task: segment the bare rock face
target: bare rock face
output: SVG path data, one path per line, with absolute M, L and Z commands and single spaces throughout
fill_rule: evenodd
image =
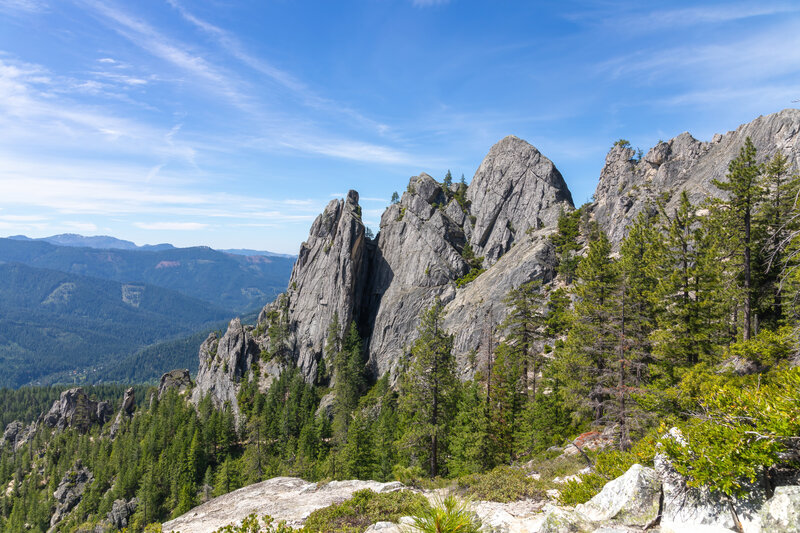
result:
M 108 402 L 98 402 L 91 400 L 83 389 L 79 387 L 62 392 L 59 399 L 55 401 L 51 408 L 42 420 L 44 424 L 50 427 L 62 430 L 68 427 L 75 428 L 82 432 L 86 432 L 94 424 L 104 425 L 110 418 L 113 411 Z
M 561 210 L 571 210 L 573 206 L 571 194 L 562 176 L 553 163 L 530 144 L 514 136 L 507 136 L 492 147 L 478 169 L 467 191 L 471 214 L 476 217 L 472 233 L 471 244 L 477 256 L 485 256 L 486 266 L 492 265 L 530 228 L 535 230 L 556 225 Z
M 467 285 L 457 290 L 455 296 L 445 307 L 444 328 L 454 335 L 453 353 L 456 357 L 462 377 L 469 378 L 485 361 L 485 352 L 488 340 L 487 327 L 501 323 L 507 313 L 507 308 L 502 302 L 508 292 L 530 281 L 540 280 L 545 284 L 555 276 L 556 259 L 554 250 L 549 240 L 550 230 L 540 230 L 524 237 L 489 269 Z M 474 353 L 476 358 L 470 356 Z
M 247 372 L 258 359 L 260 350 L 247 328 L 242 325 L 238 317 L 231 321 L 225 334 L 219 340 L 213 332 L 200 347 L 200 365 L 195 386 L 190 399 L 197 405 L 206 395 L 210 395 L 213 403 L 216 407 L 220 408 L 229 403 L 238 422 L 240 415 L 237 402 L 237 395 L 239 388 L 239 384 Z
M 66 472 L 59 484 L 53 495 L 56 501 L 56 507 L 50 521 L 51 529 L 62 520 L 80 501 L 86 489 L 93 481 L 93 476 L 91 472 L 78 461 L 73 468 Z
M 446 213 L 452 210 L 434 207 L 443 205 L 445 201 L 444 193 L 438 183 L 425 173 L 411 179 L 407 190 L 398 204 L 392 205 L 383 213 L 376 247 L 370 258 L 367 302 L 368 330 L 372 332 L 369 342 L 370 364 L 377 376 L 392 370 L 414 340 L 420 313 L 438 297 L 447 302 L 455 296 L 454 280 L 468 272 L 468 266 L 461 254 L 466 241 L 462 225 L 466 219 L 459 206 L 460 220 L 455 220 Z
M 593 211 L 595 219 L 606 232 L 613 243 L 619 244 L 625 236 L 627 226 L 642 212 L 649 208 L 657 198 L 665 196 L 667 211 L 671 212 L 678 204 L 681 192 L 685 190 L 693 204 L 697 205 L 707 197 L 721 197 L 722 192 L 713 185 L 712 180 L 725 178 L 729 162 L 736 157 L 746 138 L 750 137 L 757 149 L 759 161 L 766 161 L 779 151 L 787 157 L 789 165 L 797 169 L 800 165 L 800 109 L 787 109 L 778 113 L 759 117 L 753 121 L 723 135 L 715 135 L 711 142 L 700 142 L 686 132 L 666 142 L 660 142 L 637 161 L 635 151 L 628 147 L 616 145 L 609 152 L 596 190 Z
M 230 524 L 237 524 L 252 512 L 260 516 L 267 514 L 279 521 L 284 521 L 293 528 L 300 528 L 311 512 L 347 500 L 358 490 L 369 489 L 379 493 L 401 490 L 405 487 L 398 482 L 382 483 L 371 481 L 337 481 L 321 484 L 307 482 L 299 478 L 279 477 L 245 487 L 211 500 L 162 525 L 163 532 L 200 533 L 210 533 Z
M 164 394 L 169 390 L 174 389 L 180 393 L 184 393 L 192 388 L 192 384 L 189 371 L 188 369 L 176 369 L 163 374 L 160 380 L 158 390 L 158 399 L 161 399 Z

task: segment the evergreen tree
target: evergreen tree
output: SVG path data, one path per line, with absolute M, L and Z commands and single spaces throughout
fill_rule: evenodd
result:
M 718 188 L 728 193 L 728 199 L 723 202 L 725 209 L 720 211 L 726 222 L 726 227 L 730 233 L 730 244 L 734 253 L 739 256 L 741 273 L 741 286 L 743 294 L 743 338 L 748 341 L 752 336 L 754 291 L 753 280 L 753 262 L 752 258 L 754 246 L 753 231 L 753 216 L 764 192 L 759 181 L 763 167 L 756 162 L 756 148 L 748 136 L 738 156 L 730 162 L 725 180 L 713 180 L 713 184 Z
M 521 285 L 515 289 L 511 290 L 504 300 L 505 304 L 509 306 L 509 312 L 501 326 L 506 332 L 506 342 L 514 360 L 520 366 L 519 373 L 522 394 L 536 396 L 536 378 L 541 370 L 542 356 L 534 343 L 542 338 L 542 331 L 544 323 L 542 286 L 540 281 L 536 280 Z
M 444 461 L 442 450 L 446 449 L 447 431 L 453 415 L 456 385 L 455 362 L 452 352 L 453 337 L 443 330 L 443 306 L 438 297 L 432 306 L 422 314 L 418 332 L 419 338 L 413 343 L 411 351 L 411 365 L 403 379 L 402 387 L 401 406 L 407 421 L 407 431 L 404 439 L 422 455 L 427 455 L 428 471 L 431 477 L 437 476 Z
M 599 378 L 605 372 L 608 354 L 612 352 L 617 343 L 612 321 L 615 312 L 614 297 L 619 282 L 618 271 L 610 256 L 611 246 L 606 236 L 598 229 L 594 227 L 587 255 L 581 261 L 578 267 L 574 290 L 576 300 L 571 321 L 572 326 L 563 347 L 558 350 L 552 366 L 553 376 L 557 381 L 564 401 L 578 412 L 590 410 L 595 420 L 603 418 L 603 406 L 608 398 Z
M 757 251 L 759 256 L 761 269 L 761 278 L 758 282 L 759 292 L 758 297 L 760 321 L 775 326 L 783 320 L 782 292 L 780 285 L 780 273 L 786 265 L 791 237 L 799 227 L 796 218 L 796 204 L 800 187 L 800 176 L 789 174 L 789 164 L 787 159 L 779 150 L 764 168 L 764 200 L 755 216 L 757 242 L 762 244 Z
M 450 193 L 450 189 L 452 185 L 452 175 L 449 169 L 448 169 L 443 181 L 443 188 L 445 192 L 445 194 L 449 197 Z
M 396 191 L 392 193 L 391 200 L 391 204 L 395 204 L 399 203 L 400 199 L 399 195 L 397 191 Z

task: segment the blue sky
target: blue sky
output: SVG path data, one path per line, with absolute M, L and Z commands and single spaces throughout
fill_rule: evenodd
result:
M 608 148 L 621 136 L 644 149 L 687 130 L 703 141 L 761 115 L 796 106 L 800 95 L 800 2 L 686 2 L 393 0 L 331 1 L 138 0 L 134 2 L 87 0 L 0 0 L 0 236 L 22 233 L 37 237 L 58 233 L 109 234 L 137 242 L 255 248 L 295 254 L 312 221 L 328 201 L 354 187 L 361 195 L 365 222 L 375 230 L 393 191 L 403 192 L 409 177 L 424 171 L 440 179 L 448 169 L 469 179 L 492 144 L 510 133 L 530 141 L 557 164 L 579 204 L 591 197 Z

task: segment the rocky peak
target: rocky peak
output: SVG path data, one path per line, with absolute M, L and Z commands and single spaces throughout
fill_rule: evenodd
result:
M 231 321 L 225 334 L 218 340 L 216 333 L 212 333 L 202 344 L 200 350 L 200 363 L 195 386 L 190 399 L 197 405 L 206 395 L 210 395 L 214 405 L 220 408 L 229 402 L 238 422 L 240 415 L 237 402 L 237 396 L 240 382 L 246 373 L 258 359 L 260 353 L 260 349 L 252 337 L 248 329 L 242 325 L 238 317 Z
M 365 229 L 361 217 L 358 192 L 350 190 L 345 199 L 332 200 L 312 225 L 308 240 L 301 245 L 299 255 L 290 279 L 289 289 L 286 294 L 286 307 L 289 317 L 290 345 L 295 359 L 303 374 L 310 380 L 316 375 L 317 365 L 323 353 L 323 347 L 329 325 L 336 313 L 344 331 L 351 320 L 358 319 L 356 313 L 361 304 L 364 260 L 366 255 Z
M 549 226 L 554 226 L 562 210 L 571 210 L 573 206 L 571 194 L 561 174 L 551 161 L 530 144 L 514 136 L 507 136 L 492 147 L 475 174 L 467 192 L 467 199 L 470 205 L 470 213 L 476 218 L 472 233 L 471 244 L 477 256 L 484 256 L 487 267 L 495 262 L 529 229 L 537 230 Z
M 710 142 L 701 142 L 685 132 L 666 142 L 661 141 L 653 147 L 639 160 L 632 148 L 616 145 L 609 151 L 597 186 L 593 208 L 594 217 L 616 245 L 625 237 L 627 226 L 642 212 L 652 207 L 656 199 L 665 200 L 668 212 L 676 207 L 682 191 L 686 191 L 695 205 L 709 197 L 719 197 L 723 193 L 712 184 L 713 179 L 724 179 L 730 161 L 736 157 L 746 138 L 750 137 L 757 149 L 760 162 L 768 160 L 778 151 L 782 151 L 794 168 L 800 167 L 800 109 L 787 109 L 777 113 L 760 117 L 727 133 L 714 135 Z
M 62 392 L 59 399 L 55 401 L 48 413 L 42 419 L 43 423 L 50 427 L 62 430 L 68 428 L 76 428 L 82 432 L 86 432 L 94 424 L 104 425 L 109 419 L 113 411 L 109 403 L 104 401 L 98 402 L 91 400 L 83 389 L 79 387 Z

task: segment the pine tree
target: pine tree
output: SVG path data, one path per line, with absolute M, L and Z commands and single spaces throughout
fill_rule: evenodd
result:
M 800 176 L 790 174 L 788 160 L 781 152 L 777 152 L 764 168 L 764 200 L 755 216 L 756 226 L 756 240 L 760 245 L 757 250 L 760 260 L 761 278 L 758 282 L 760 291 L 758 295 L 760 321 L 768 323 L 774 327 L 782 321 L 783 317 L 782 293 L 780 285 L 780 273 L 786 265 L 791 237 L 799 227 L 796 218 L 796 205 L 800 184 Z
M 443 181 L 443 188 L 445 192 L 445 194 L 449 196 L 451 191 L 450 190 L 450 189 L 452 185 L 452 175 L 449 169 L 448 169 Z
M 418 330 L 419 338 L 413 343 L 411 351 L 411 363 L 402 384 L 401 408 L 404 412 L 407 422 L 407 432 L 404 438 L 413 447 L 427 455 L 428 471 L 431 477 L 438 475 L 444 458 L 440 452 L 446 448 L 447 429 L 452 419 L 457 379 L 455 372 L 455 362 L 452 352 L 453 337 L 445 332 L 442 325 L 443 319 L 443 306 L 438 297 L 432 306 L 422 314 Z
M 730 162 L 725 181 L 713 179 L 713 184 L 719 189 L 728 193 L 728 199 L 723 202 L 725 209 L 721 212 L 727 222 L 726 226 L 730 233 L 730 244 L 734 253 L 740 257 L 741 285 L 743 296 L 743 334 L 744 340 L 750 340 L 752 336 L 754 291 L 753 280 L 753 262 L 752 258 L 754 245 L 753 232 L 753 217 L 764 191 L 759 182 L 763 167 L 756 162 L 756 148 L 748 136 L 738 156 Z
M 557 381 L 564 401 L 578 411 L 590 409 L 596 421 L 603 417 L 603 406 L 607 399 L 607 395 L 599 379 L 605 370 L 608 354 L 612 352 L 617 342 L 612 322 L 615 311 L 614 296 L 619 284 L 618 270 L 610 256 L 611 246 L 606 236 L 597 228 L 593 228 L 587 255 L 581 261 L 577 270 L 577 278 L 574 285 L 575 303 L 571 322 L 572 326 L 563 347 L 558 350 L 552 366 L 553 376 Z
M 506 342 L 513 358 L 520 365 L 519 374 L 521 381 L 521 390 L 523 394 L 536 397 L 536 378 L 541 370 L 542 357 L 535 344 L 542 336 L 542 331 L 544 323 L 542 286 L 540 281 L 536 280 L 525 283 L 510 291 L 504 300 L 505 304 L 509 306 L 508 314 L 501 326 L 506 332 Z
M 391 204 L 395 204 L 399 203 L 400 199 L 399 195 L 397 191 L 396 191 L 392 193 L 391 200 Z

